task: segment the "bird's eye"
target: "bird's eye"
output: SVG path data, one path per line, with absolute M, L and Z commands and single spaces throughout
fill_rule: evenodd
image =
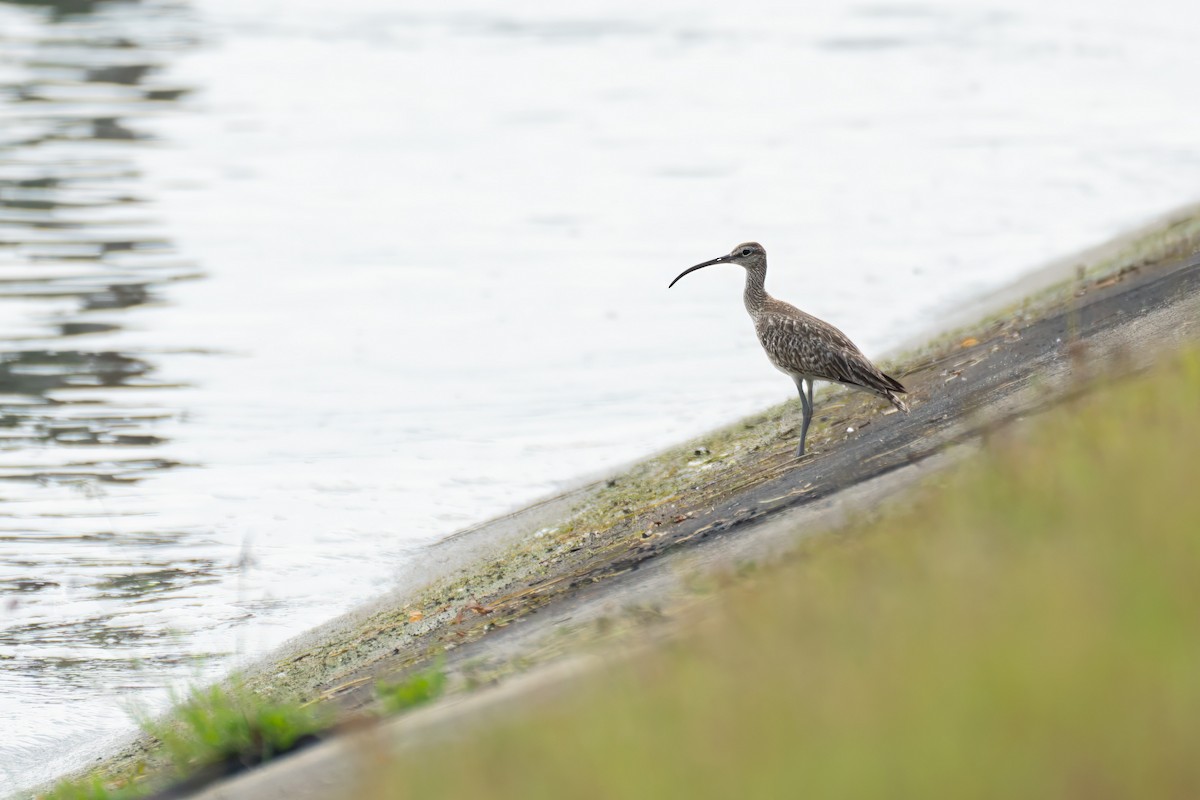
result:
M 752 254 L 752 252 L 751 248 L 743 248 L 741 252 L 742 257 L 743 256 L 748 256 Z

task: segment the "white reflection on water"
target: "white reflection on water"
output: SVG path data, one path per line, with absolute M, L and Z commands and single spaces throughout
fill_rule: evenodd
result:
M 148 280 L 153 299 L 95 319 L 113 325 L 80 334 L 90 352 L 130 353 L 156 388 L 74 387 L 68 397 L 127 410 L 148 465 L 140 482 L 49 480 L 4 490 L 13 533 L 0 542 L 0 570 L 29 585 L 9 618 L 0 713 L 21 721 L 0 738 L 0 758 L 21 778 L 37 776 L 52 747 L 126 725 L 114 696 L 220 668 L 231 651 L 250 656 L 382 589 L 421 542 L 790 395 L 788 383 L 765 365 L 740 307 L 740 271 L 710 270 L 666 292 L 675 273 L 753 237 L 772 252 L 772 290 L 841 327 L 876 354 L 966 296 L 1195 197 L 1200 178 L 1200 106 L 1187 102 L 1199 67 L 1193 3 L 980 2 L 779 4 L 605 3 L 443 3 L 414 12 L 383 1 L 194 3 L 204 43 L 166 58 L 162 86 L 200 87 L 183 112 L 143 114 L 125 126 L 154 140 L 120 142 L 157 236 L 206 273 L 202 281 Z M 27 475 L 41 460 L 58 465 L 81 429 L 63 425 L 68 441 L 42 447 L 20 441 L 2 455 Z M 26 297 L 15 324 L 31 336 L 77 307 L 54 297 Z M 113 470 L 131 449 L 100 441 L 86 455 Z M 93 244 L 50 237 L 64 255 Z M 148 22 L 131 12 L 119 22 L 138 32 Z M 159 248 L 149 269 L 175 270 Z M 1 7 L 4 21 L 30 15 Z

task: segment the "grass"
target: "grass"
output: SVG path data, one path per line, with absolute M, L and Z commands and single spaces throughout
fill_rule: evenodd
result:
M 96 778 L 61 782 L 41 797 L 45 800 L 133 800 L 157 789 L 163 780 L 188 778 L 207 766 L 222 764 L 253 766 L 290 749 L 301 740 L 328 727 L 327 715 L 314 707 L 265 699 L 235 683 L 229 688 L 218 686 L 196 690 L 162 719 L 143 719 L 140 726 L 161 745 L 156 751 L 165 763 L 145 781 L 119 780 L 106 783 Z
M 142 729 L 154 738 L 166 764 L 157 781 L 116 781 L 107 783 L 97 778 L 61 782 L 41 798 L 45 800 L 135 800 L 157 789 L 163 778 L 186 779 L 207 766 L 231 763 L 238 766 L 254 766 L 289 750 L 301 740 L 328 728 L 331 716 L 313 706 L 273 701 L 262 698 L 235 681 L 230 688 L 218 686 L 194 690 L 189 697 L 177 704 L 164 719 L 142 719 Z M 439 659 L 434 666 L 417 672 L 398 682 L 377 684 L 376 693 L 385 714 L 397 714 L 435 699 L 443 694 L 447 680 L 443 662 Z
M 143 721 L 143 728 L 161 743 L 176 773 L 186 775 L 198 767 L 228 761 L 235 761 L 244 766 L 260 763 L 293 747 L 301 738 L 314 734 L 327 726 L 328 720 L 315 707 L 267 700 L 243 689 L 215 686 L 194 691 L 190 698 L 175 707 L 165 721 Z
M 132 788 L 122 788 L 106 787 L 101 780 L 94 778 L 86 780 L 62 782 L 47 794 L 40 796 L 42 800 L 134 800 L 145 793 Z
M 398 682 L 379 681 L 376 685 L 376 694 L 386 714 L 397 714 L 419 706 L 437 698 L 443 694 L 447 680 L 443 661 L 440 657 L 433 666 L 415 673 Z
M 532 798 L 923 797 L 1200 797 L 1200 678 L 1200 351 L 1193 350 L 1148 374 L 1064 406 L 1020 430 L 992 438 L 987 453 L 925 491 L 911 507 L 804 545 L 784 563 L 756 571 L 719 593 L 679 639 L 594 677 L 569 701 L 529 710 L 503 723 L 466 733 L 453 747 L 406 750 L 347 796 L 379 798 Z

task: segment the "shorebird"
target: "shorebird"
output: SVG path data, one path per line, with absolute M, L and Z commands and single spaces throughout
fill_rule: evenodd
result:
M 883 372 L 869 360 L 847 336 L 835 327 L 771 296 L 764 290 L 767 265 L 765 249 L 755 241 L 737 245 L 729 254 L 692 266 L 676 277 L 668 288 L 693 271 L 716 264 L 729 263 L 740 265 L 746 270 L 744 301 L 746 309 L 753 321 L 759 341 L 773 365 L 792 378 L 799 392 L 803 413 L 798 456 L 804 456 L 806 436 L 813 414 L 813 382 L 817 380 L 839 383 L 855 389 L 867 391 L 886 399 L 899 410 L 908 413 L 909 407 L 898 395 L 907 391 L 901 383 Z

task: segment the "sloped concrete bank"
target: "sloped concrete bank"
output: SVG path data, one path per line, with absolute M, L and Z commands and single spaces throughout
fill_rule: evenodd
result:
M 893 358 L 887 368 L 911 389 L 912 414 L 884 413 L 883 403 L 864 395 L 832 390 L 821 395 L 808 456 L 793 456 L 799 405 L 792 401 L 553 498 L 448 538 L 432 548 L 406 572 L 396 592 L 292 641 L 245 676 L 252 688 L 265 694 L 331 702 L 349 716 L 372 705 L 376 679 L 392 679 L 442 656 L 455 688 L 446 700 L 363 735 L 397 740 L 444 735 L 454 727 L 567 688 L 573 675 L 590 663 L 597 645 L 621 648 L 629 632 L 670 631 L 669 618 L 696 597 L 696 588 L 710 572 L 768 558 L 806 536 L 834 529 L 849 517 L 871 514 L 981 443 L 989 433 L 1094 385 L 1141 369 L 1185 341 L 1200 338 L 1200 208 L 1189 208 L 1134 234 L 1030 277 L 1034 294 L 1005 293 L 997 304 L 977 307 L 972 321 Z M 209 789 L 205 797 L 337 797 L 356 767 L 348 758 L 358 745 L 338 738 Z M 125 747 L 103 771 L 118 774 L 153 758 L 143 740 Z

